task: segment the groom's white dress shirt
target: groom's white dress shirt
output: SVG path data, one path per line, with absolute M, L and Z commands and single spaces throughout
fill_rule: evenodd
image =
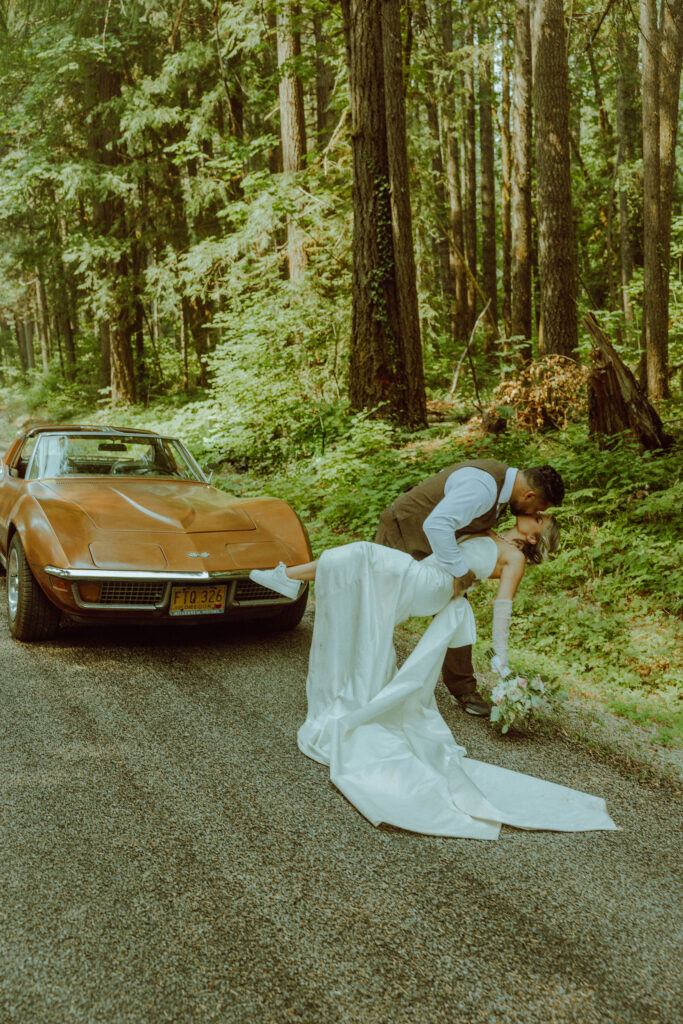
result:
M 473 520 L 487 512 L 496 501 L 497 487 L 495 480 L 488 472 L 472 467 L 465 467 L 453 472 L 446 481 L 444 497 L 435 507 L 424 522 L 423 528 L 439 564 L 455 577 L 463 577 L 468 570 L 455 538 L 455 531 L 469 525 Z M 498 508 L 509 501 L 518 470 L 509 466 L 497 503 Z

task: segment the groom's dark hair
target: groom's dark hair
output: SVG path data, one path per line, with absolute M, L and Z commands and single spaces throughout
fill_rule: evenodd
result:
M 532 467 L 524 470 L 524 477 L 530 486 L 542 500 L 553 506 L 561 505 L 565 492 L 565 486 L 559 473 L 551 465 L 542 465 L 544 466 Z

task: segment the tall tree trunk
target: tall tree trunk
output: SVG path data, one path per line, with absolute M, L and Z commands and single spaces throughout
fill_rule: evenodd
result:
M 315 45 L 315 88 L 317 143 L 319 148 L 323 149 L 329 141 L 334 127 L 334 114 L 329 108 L 334 85 L 334 75 L 331 54 L 322 13 L 316 11 L 313 15 L 313 25 Z
M 491 60 L 486 48 L 490 37 L 486 12 L 481 10 L 479 24 L 479 58 L 478 62 L 480 155 L 481 159 L 481 214 L 482 266 L 481 281 L 485 300 L 490 303 L 488 310 L 484 346 L 486 352 L 493 351 L 497 335 L 498 307 L 497 289 L 494 145 L 492 115 L 492 91 Z
M 116 289 L 116 303 L 115 314 L 110 322 L 110 334 L 111 400 L 114 405 L 125 405 L 135 402 L 137 396 L 133 350 L 134 319 L 133 315 L 134 305 L 132 285 L 132 272 L 128 255 L 124 253 L 111 263 L 111 273 L 120 284 Z
M 678 126 L 681 71 L 683 56 L 683 0 L 662 0 L 661 15 L 661 43 L 659 105 L 660 112 L 659 137 L 660 165 L 660 231 L 659 250 L 662 256 L 666 299 L 666 316 L 668 321 L 671 254 L 671 229 L 674 182 L 676 167 L 676 147 Z
M 298 5 L 290 0 L 283 0 L 277 11 L 277 44 L 279 73 L 280 123 L 283 169 L 284 174 L 290 176 L 303 169 L 306 150 L 306 135 L 302 83 L 294 65 L 301 54 L 300 35 L 298 24 L 300 15 Z M 304 235 L 298 223 L 298 218 L 295 212 L 287 217 L 289 278 L 294 282 L 300 281 L 307 265 L 307 256 Z
M 502 61 L 501 102 L 501 230 L 502 252 L 502 304 L 503 332 L 505 339 L 511 336 L 511 208 L 510 204 L 511 190 L 511 145 L 510 122 L 510 24 L 506 18 L 504 32 Z
M 465 103 L 465 159 L 466 193 L 465 216 L 465 256 L 471 273 L 467 275 L 468 313 L 468 331 L 472 328 L 476 319 L 477 297 L 475 283 L 477 272 L 477 177 L 476 154 L 476 123 L 474 57 L 470 56 L 465 62 L 464 73 Z M 474 45 L 474 35 L 471 22 L 467 25 L 466 38 L 468 46 L 473 49 Z
M 452 337 L 455 342 L 467 337 L 469 320 L 468 309 L 468 288 L 466 271 L 463 259 L 465 248 L 463 207 L 461 185 L 461 173 L 454 94 L 454 75 L 450 69 L 445 85 L 443 126 L 449 206 L 449 255 L 455 288 L 455 307 L 452 322 Z M 453 50 L 453 15 L 450 0 L 441 9 L 441 35 L 444 53 L 448 59 Z
M 660 250 L 661 232 L 660 113 L 660 39 L 656 0 L 640 0 L 640 27 L 642 42 L 643 151 L 643 253 L 644 257 L 642 339 L 646 362 L 646 382 L 649 395 L 654 398 L 668 396 L 667 364 L 668 358 L 667 291 L 663 255 Z
M 22 374 L 25 375 L 28 369 L 31 367 L 24 328 L 24 323 L 15 312 L 13 319 L 14 331 Z
M 101 379 L 107 382 L 108 387 L 111 377 L 111 347 L 110 326 L 109 321 L 102 320 L 97 323 L 97 334 L 99 339 L 100 349 L 100 369 Z
M 514 80 L 513 103 L 511 199 L 511 241 L 512 257 L 511 280 L 511 336 L 532 340 L 532 259 L 531 232 L 532 214 L 531 191 L 532 93 L 532 62 L 529 0 L 515 0 L 514 29 Z M 526 361 L 532 357 L 530 345 L 521 352 Z
M 616 310 L 620 304 L 617 295 L 617 288 L 614 264 L 614 251 L 613 247 L 614 233 L 615 161 L 615 146 L 614 133 L 610 122 L 592 44 L 587 50 L 587 54 L 593 86 L 605 162 L 606 175 L 609 180 L 609 186 L 605 191 L 603 206 L 605 222 L 605 266 L 610 303 L 610 309 Z
M 537 176 L 537 201 L 541 324 L 539 347 L 542 354 L 573 354 L 578 344 L 578 331 L 576 301 L 576 270 L 570 172 L 569 116 L 569 99 L 566 33 L 562 0 L 537 0 L 533 25 L 533 74 Z
M 348 61 L 354 174 L 353 304 L 350 364 L 350 397 L 353 408 L 376 409 L 383 402 L 382 412 L 410 424 L 424 424 L 426 411 L 410 211 L 403 85 L 399 0 L 341 0 Z
M 103 261 L 102 273 L 109 282 L 110 300 L 107 329 L 100 334 L 109 347 L 108 357 L 103 351 L 103 364 L 109 361 L 112 404 L 129 404 L 136 400 L 136 391 L 132 342 L 133 332 L 129 273 L 130 265 L 127 249 L 129 235 L 124 204 L 119 196 L 111 194 L 93 199 L 93 229 L 99 237 L 109 239 L 118 254 Z M 92 113 L 88 124 L 88 151 L 93 165 L 112 169 L 119 160 L 118 140 L 120 133 L 118 117 L 112 102 L 121 95 L 121 75 L 103 63 L 93 63 L 86 72 L 86 99 Z
M 36 291 L 36 298 L 40 330 L 41 354 L 43 370 L 46 374 L 49 370 L 49 361 L 52 344 L 50 322 L 45 285 L 42 273 L 38 269 L 35 283 Z
M 205 388 L 209 387 L 208 364 L 208 359 L 210 348 L 210 334 L 207 324 L 211 317 L 211 312 L 209 307 L 202 296 L 196 295 L 187 299 L 185 309 L 186 326 L 190 331 L 197 359 L 198 366 L 197 383 L 200 387 Z
M 77 315 L 78 305 L 76 284 L 71 266 L 66 263 L 63 255 L 68 243 L 68 233 L 66 216 L 62 213 L 59 218 L 54 240 L 56 252 L 52 276 L 54 291 L 52 305 L 56 312 L 56 321 L 64 343 L 64 357 L 66 365 L 62 366 L 67 379 L 74 379 L 76 364 L 76 351 L 74 335 L 78 326 Z M 62 351 L 60 345 L 60 361 L 62 356 Z
M 441 118 L 439 109 L 437 85 L 434 74 L 434 58 L 426 42 L 424 56 L 425 89 L 424 96 L 431 147 L 431 163 L 434 186 L 436 233 L 433 242 L 433 252 L 439 272 L 440 311 L 440 325 L 449 335 L 453 335 L 453 319 L 456 307 L 455 278 L 451 264 L 448 226 L 449 220 L 449 204 L 446 189 L 446 182 L 441 144 Z M 424 0 L 418 0 L 416 8 L 416 21 L 425 41 L 433 32 Z
M 619 9 L 616 16 L 617 59 L 616 90 L 617 162 L 618 168 L 634 163 L 638 158 L 640 149 L 638 138 L 641 132 L 641 119 L 638 82 L 638 42 L 627 29 L 626 20 L 631 14 Z M 635 220 L 630 210 L 627 184 L 622 180 L 619 185 L 619 247 L 621 306 L 628 328 L 633 322 L 633 312 L 629 289 L 636 261 Z

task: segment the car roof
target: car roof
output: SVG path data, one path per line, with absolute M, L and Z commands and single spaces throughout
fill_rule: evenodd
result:
M 139 435 L 143 438 L 148 437 L 164 437 L 157 432 L 138 428 L 123 428 L 99 425 L 67 424 L 38 424 L 27 429 L 22 436 L 27 438 L 45 433 L 85 433 L 112 437 L 121 436 Z

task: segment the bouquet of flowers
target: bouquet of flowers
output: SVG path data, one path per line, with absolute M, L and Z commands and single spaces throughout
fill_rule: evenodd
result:
M 500 680 L 492 691 L 493 706 L 490 715 L 490 721 L 500 726 L 503 734 L 507 733 L 510 727 L 528 717 L 532 711 L 542 703 L 542 699 L 547 693 L 545 686 L 538 676 L 530 680 L 523 676 L 510 674 L 505 678 Z

